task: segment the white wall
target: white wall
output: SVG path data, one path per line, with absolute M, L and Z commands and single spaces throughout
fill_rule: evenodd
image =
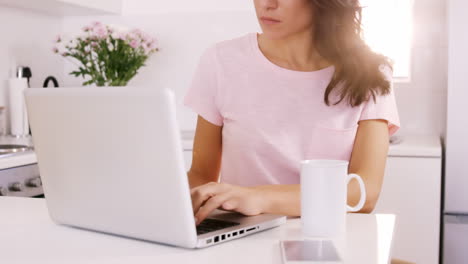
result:
M 254 9 L 252 0 L 199 0 L 195 1 L 185 0 L 173 0 L 169 1 L 165 0 L 123 0 L 123 7 L 122 12 L 124 15 L 145 14 L 172 13 L 199 12 L 238 11 L 250 11 Z
M 67 32 L 79 31 L 81 26 L 94 20 L 139 27 L 159 37 L 161 51 L 153 56 L 148 63 L 148 67 L 142 69 L 139 75 L 129 85 L 143 85 L 166 86 L 173 88 L 176 92 L 179 108 L 179 121 L 182 129 L 195 129 L 195 115 L 181 105 L 182 98 L 187 88 L 200 53 L 208 46 L 217 41 L 239 36 L 252 31 L 260 32 L 251 0 L 234 1 L 222 0 L 179 1 L 145 0 L 125 0 L 123 3 L 124 17 L 103 16 L 99 17 L 68 17 L 64 19 L 63 30 Z M 447 59 L 446 4 L 444 0 L 415 0 L 415 18 L 412 63 L 412 79 L 410 83 L 395 83 L 396 95 L 402 123 L 401 134 L 445 134 L 446 118 Z M 65 77 L 66 85 L 79 85 L 79 81 L 70 77 Z M 66 65 L 65 72 L 71 71 L 70 64 Z M 225 11 L 229 9 L 237 11 Z
M 446 1 L 442 0 L 415 0 L 414 12 L 415 18 L 412 58 L 412 78 L 411 83 L 398 83 L 395 85 L 396 89 L 396 95 L 402 124 L 402 128 L 401 132 L 405 133 L 420 134 L 436 134 L 445 135 L 446 119 L 447 75 L 447 44 Z
M 60 1 L 71 4 L 71 5 L 75 6 L 79 6 L 89 8 L 93 8 L 93 9 L 109 11 L 117 14 L 122 13 L 123 0 L 97 0 L 99 1 L 93 0 L 60 0 Z
M 5 95 L 6 80 L 11 76 L 12 60 L 16 60 L 17 65 L 21 65 L 30 66 L 32 73 L 31 86 L 41 86 L 45 78 L 49 75 L 57 76 L 61 80 L 63 62 L 59 57 L 52 53 L 53 41 L 55 35 L 60 32 L 61 19 L 57 17 L 53 17 L 19 9 L 9 8 L 0 6 L 0 34 L 1 38 L 0 45 L 0 105 L 4 106 L 6 104 Z

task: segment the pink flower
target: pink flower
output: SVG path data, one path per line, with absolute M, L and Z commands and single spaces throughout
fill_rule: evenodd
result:
M 130 41 L 129 45 L 133 48 L 135 49 L 139 47 L 140 44 L 139 41 L 138 41 L 135 39 L 134 39 Z
M 55 42 L 57 43 L 61 42 L 62 39 L 60 35 L 57 35 L 55 38 Z
M 143 44 L 141 46 L 143 49 L 145 53 L 149 53 L 150 49 L 147 45 Z
M 125 40 L 126 38 L 126 34 L 122 32 L 113 32 L 112 35 L 113 38 L 116 39 Z
M 97 36 L 97 37 L 102 39 L 107 37 L 108 32 L 106 28 L 105 27 L 102 27 L 95 29 L 95 32 Z
M 130 32 L 126 34 L 126 39 L 130 41 L 131 40 L 138 39 L 138 37 L 134 32 Z
M 91 30 L 91 27 L 87 26 L 86 26 L 81 29 L 85 32 L 87 32 Z
M 150 48 L 153 49 L 157 49 L 158 45 L 158 43 L 156 39 L 152 39 L 151 42 L 148 43 Z
M 143 42 L 151 42 L 153 40 L 151 36 L 148 34 L 143 32 L 141 36 L 142 43 Z
M 98 38 L 102 39 L 107 37 L 108 33 L 108 31 L 107 27 L 100 22 L 94 22 L 93 21 L 92 26 L 89 30 L 93 32 L 95 34 L 92 34 Z
M 159 50 L 157 46 L 157 42 L 156 39 L 152 39 L 154 38 L 150 39 L 150 42 L 144 43 L 143 46 L 144 51 L 146 55 L 150 55 L 148 54 L 155 52 Z
M 52 50 L 54 53 L 58 53 L 59 51 L 57 47 L 53 47 Z

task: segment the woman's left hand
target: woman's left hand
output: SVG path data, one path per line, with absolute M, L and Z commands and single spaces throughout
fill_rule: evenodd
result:
M 218 208 L 231 211 L 235 211 L 245 215 L 251 216 L 261 214 L 263 211 L 265 200 L 262 196 L 262 191 L 253 187 L 244 187 L 221 183 L 212 182 L 193 188 L 191 192 L 192 203 L 197 226 L 201 222 L 213 211 Z

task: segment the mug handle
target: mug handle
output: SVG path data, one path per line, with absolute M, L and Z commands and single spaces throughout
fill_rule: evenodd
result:
M 359 175 L 355 174 L 349 174 L 347 177 L 347 186 L 352 179 L 356 179 L 358 181 L 360 189 L 360 195 L 361 193 L 360 199 L 357 205 L 353 207 L 347 205 L 347 211 L 352 212 L 356 212 L 362 209 L 365 203 L 366 199 L 366 192 L 364 183 L 362 179 Z

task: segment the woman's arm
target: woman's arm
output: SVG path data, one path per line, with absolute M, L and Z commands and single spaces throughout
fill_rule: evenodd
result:
M 366 202 L 363 209 L 359 212 L 364 213 L 371 213 L 374 209 L 377 203 L 383 182 L 386 162 L 388 154 L 389 143 L 388 124 L 386 120 L 366 120 L 360 122 L 354 145 L 349 167 L 348 171 L 359 175 L 363 178 L 366 188 Z M 353 205 L 358 203 L 360 197 L 358 182 L 354 180 L 348 184 L 348 204 Z
M 195 133 L 193 151 L 191 169 L 186 173 L 188 174 L 190 189 L 210 182 L 217 182 L 219 179 L 219 174 L 221 163 L 222 137 L 222 126 L 217 126 L 209 122 L 202 117 L 198 116 L 196 129 Z
M 371 213 L 374 209 L 378 199 L 383 181 L 384 173 L 388 150 L 389 141 L 388 128 L 388 123 L 384 120 L 367 120 L 360 121 L 356 137 L 348 170 L 349 173 L 354 173 L 360 175 L 365 183 L 366 191 L 366 201 L 364 207 L 358 212 L 363 213 Z M 270 202 L 264 210 L 265 213 L 271 213 L 298 216 L 300 215 L 300 185 L 269 185 L 256 187 L 263 192 L 265 196 Z M 360 197 L 358 181 L 352 180 L 349 184 L 347 198 L 349 205 L 354 205 L 358 203 Z
M 226 184 L 211 183 L 192 189 L 192 201 L 198 224 L 215 209 L 219 207 L 228 210 L 233 210 L 248 215 L 253 215 L 261 213 L 269 213 L 293 216 L 300 216 L 300 185 L 272 185 L 249 187 L 243 187 Z M 373 211 L 378 199 L 382 185 L 389 143 L 388 124 L 386 120 L 366 120 L 359 123 L 348 171 L 350 173 L 355 173 L 359 175 L 363 178 L 366 188 L 366 202 L 363 209 L 358 212 L 369 213 Z M 360 197 L 358 184 L 352 180 L 348 186 L 348 203 L 352 205 L 356 204 Z

